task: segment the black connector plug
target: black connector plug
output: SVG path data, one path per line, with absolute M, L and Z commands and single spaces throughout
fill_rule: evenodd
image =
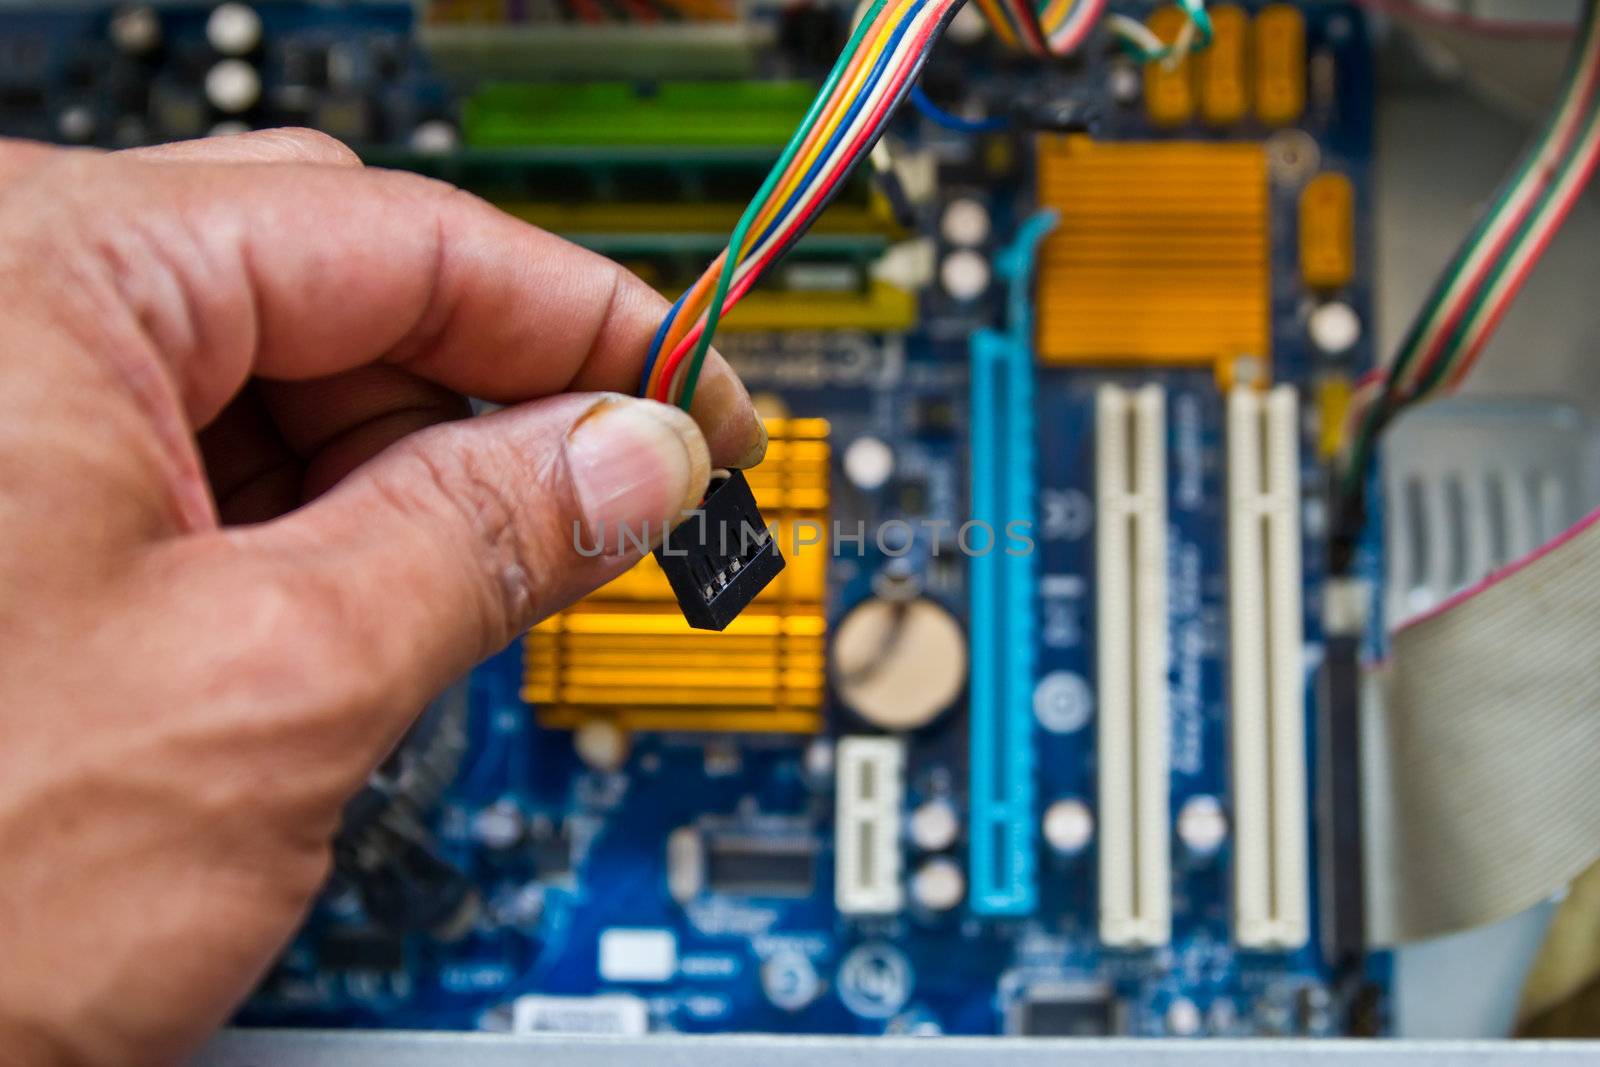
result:
M 654 554 L 668 579 L 687 622 L 695 628 L 722 631 L 783 570 L 785 563 L 774 536 L 767 528 L 743 472 L 715 473 L 698 513 L 674 528 Z

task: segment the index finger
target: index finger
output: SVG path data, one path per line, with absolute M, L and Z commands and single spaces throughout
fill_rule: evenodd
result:
M 311 165 L 215 164 L 151 167 L 107 157 L 67 158 L 34 171 L 10 201 L 38 238 L 40 263 L 60 262 L 64 251 L 99 259 L 175 375 L 192 424 L 208 422 L 251 375 L 292 380 L 323 377 L 381 359 L 462 393 L 505 404 L 578 389 L 633 392 L 647 346 L 668 305 L 659 295 L 616 263 L 503 214 L 478 198 L 437 181 L 395 172 Z M 709 360 L 696 409 L 718 462 L 736 462 L 763 438 L 743 388 L 719 356 Z M 125 282 L 131 262 L 142 272 L 131 294 Z M 46 173 L 70 166 L 72 176 Z

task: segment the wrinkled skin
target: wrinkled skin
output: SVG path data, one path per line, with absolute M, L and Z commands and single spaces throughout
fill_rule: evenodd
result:
M 290 936 L 325 877 L 339 810 L 437 690 L 530 625 L 628 567 L 631 555 L 581 556 L 573 524 L 666 522 L 703 491 L 711 467 L 758 461 L 766 438 L 742 388 L 720 358 L 709 362 L 692 419 L 673 408 L 626 398 L 665 302 L 625 271 L 435 181 L 364 169 L 344 146 L 312 132 L 280 131 L 111 155 L 0 141 L 0 816 L 0 1063 L 138 1065 L 178 1061 L 226 1019 Z M 465 422 L 464 394 L 501 402 L 505 410 Z

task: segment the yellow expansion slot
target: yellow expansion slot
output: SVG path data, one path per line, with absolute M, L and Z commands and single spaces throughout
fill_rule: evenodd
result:
M 881 281 L 872 280 L 864 292 L 752 292 L 720 324 L 720 329 L 733 331 L 844 329 L 892 332 L 908 330 L 916 324 L 918 310 L 916 294 Z
M 541 623 L 526 637 L 524 696 L 545 728 L 572 729 L 601 718 L 629 731 L 819 733 L 825 690 L 825 621 L 826 544 L 815 542 L 827 527 L 830 501 L 828 423 L 820 419 L 769 419 L 769 457 L 747 477 L 765 516 L 774 524 L 788 566 L 723 633 L 689 628 L 653 556 L 581 602 Z
M 1038 142 L 1038 197 L 1041 205 L 1058 211 L 1061 222 L 1042 248 L 1039 266 L 1037 348 L 1041 360 L 1049 364 L 1104 366 L 1211 366 L 1224 388 L 1240 375 L 1240 360 L 1266 364 L 1270 357 L 1269 189 L 1265 152 L 1257 143 L 1144 142 L 1100 143 L 1080 135 L 1051 135 Z
M 746 297 L 719 325 L 725 331 L 767 331 L 828 329 L 849 329 L 876 332 L 903 332 L 917 325 L 918 305 L 915 293 L 873 278 L 859 291 L 775 291 L 759 289 Z M 742 208 L 737 204 L 633 203 L 572 204 L 537 201 L 497 203 L 505 212 L 578 243 L 608 251 L 604 242 L 619 236 L 668 239 L 705 234 L 720 242 L 735 226 Z M 904 230 L 875 205 L 834 204 L 819 219 L 808 235 L 813 238 L 873 236 L 891 241 L 904 236 Z M 677 297 L 682 285 L 667 285 L 643 272 L 670 300 Z

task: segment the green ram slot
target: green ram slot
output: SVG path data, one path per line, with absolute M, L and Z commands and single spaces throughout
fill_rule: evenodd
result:
M 732 82 L 668 82 L 648 91 L 629 83 L 552 84 L 548 83 L 490 83 L 480 88 L 467 102 L 464 115 L 464 133 L 467 144 L 478 147 L 549 146 L 610 146 L 780 147 L 788 140 L 812 102 L 816 87 L 802 81 Z

